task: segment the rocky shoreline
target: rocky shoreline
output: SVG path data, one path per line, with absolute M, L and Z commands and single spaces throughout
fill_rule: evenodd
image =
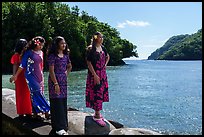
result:
M 148 129 L 140 128 L 128 128 L 117 122 L 105 119 L 106 125 L 105 127 L 101 127 L 94 122 L 92 118 L 92 114 L 79 111 L 73 108 L 69 108 L 67 112 L 68 114 L 68 131 L 69 135 L 161 135 L 163 134 Z M 15 108 L 15 91 L 11 89 L 6 88 L 2 88 L 2 113 L 15 120 L 17 116 Z M 31 122 L 29 126 L 29 121 L 27 122 L 28 126 L 26 127 L 31 127 L 32 131 L 37 132 L 37 134 L 42 135 L 48 135 L 52 134 L 50 122 L 50 119 L 49 121 L 45 121 L 47 125 L 46 126 L 38 127 L 33 127 Z M 23 124 L 22 123 L 20 124 L 25 125 L 25 121 Z

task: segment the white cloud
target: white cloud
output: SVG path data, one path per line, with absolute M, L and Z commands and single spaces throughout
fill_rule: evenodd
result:
M 126 23 L 118 23 L 117 27 L 120 28 L 125 28 Z
M 117 27 L 120 28 L 125 28 L 125 26 L 130 26 L 143 27 L 148 26 L 151 24 L 149 22 L 141 21 L 132 21 L 126 20 L 126 21 L 122 23 L 118 23 Z

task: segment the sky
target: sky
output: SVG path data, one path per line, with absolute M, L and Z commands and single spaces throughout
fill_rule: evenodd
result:
M 98 21 L 106 23 L 112 27 L 117 29 L 122 39 L 126 39 L 130 42 L 137 46 L 137 52 L 140 57 L 136 59 L 146 59 L 157 49 L 163 46 L 168 39 L 173 36 L 184 34 L 191 34 L 195 33 L 202 28 L 202 2 L 63 2 L 72 7 L 77 5 L 80 11 L 78 12 L 85 11 L 89 14 L 87 15 L 96 17 Z

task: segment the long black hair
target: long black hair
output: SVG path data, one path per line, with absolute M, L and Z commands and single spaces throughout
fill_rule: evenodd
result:
M 14 51 L 18 53 L 19 54 L 21 54 L 24 48 L 25 46 L 26 48 L 27 43 L 28 43 L 26 39 L 18 39 L 15 45 L 15 47 Z
M 92 65 L 93 64 L 95 64 L 99 57 L 100 59 L 100 56 L 95 53 L 96 51 L 96 47 L 98 36 L 98 35 L 102 35 L 102 33 L 100 32 L 95 32 L 93 36 L 92 35 L 91 43 L 86 49 L 86 61 L 88 57 L 90 59 L 91 58 Z
M 97 39 L 98 35 L 103 35 L 99 32 L 95 32 L 93 36 L 92 37 L 91 43 L 92 47 L 92 50 L 95 51 L 96 51 L 96 47 L 97 41 L 98 37 Z
M 60 41 L 65 40 L 64 37 L 60 36 L 56 36 L 53 40 L 51 45 L 48 50 L 48 54 L 47 52 L 48 56 L 51 54 L 53 54 L 57 56 L 58 52 L 59 46 Z M 68 45 L 67 43 L 64 51 L 63 49 L 63 54 L 64 54 L 68 55 L 70 51 L 68 47 Z

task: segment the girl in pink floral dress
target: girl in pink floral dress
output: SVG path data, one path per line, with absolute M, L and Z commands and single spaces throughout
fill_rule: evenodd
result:
M 94 109 L 95 113 L 93 117 L 93 120 L 98 124 L 101 126 L 105 126 L 106 124 L 101 114 L 100 115 L 100 110 L 102 110 L 102 103 L 105 102 L 109 102 L 108 83 L 106 71 L 106 67 L 108 63 L 110 58 L 108 52 L 107 54 L 106 48 L 102 45 L 103 41 L 103 36 L 100 32 L 96 32 L 93 36 L 92 43 L 87 49 L 87 54 L 86 58 L 88 67 L 88 71 L 86 83 L 86 107 L 88 107 Z

